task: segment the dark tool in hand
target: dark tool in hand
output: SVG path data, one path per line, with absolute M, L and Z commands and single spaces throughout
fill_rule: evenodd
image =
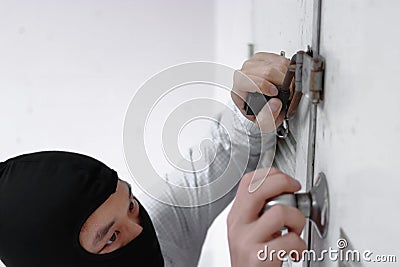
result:
M 268 96 L 257 92 L 249 93 L 245 103 L 245 110 L 247 115 L 257 115 L 268 101 L 272 98 L 279 98 L 282 102 L 282 107 L 281 112 L 285 112 L 285 119 L 281 127 L 277 131 L 278 137 L 282 138 L 286 138 L 288 131 L 288 120 L 294 113 L 297 106 L 300 101 L 302 95 L 301 84 L 301 75 L 303 59 L 303 55 L 304 51 L 299 51 L 292 57 L 287 71 L 284 78 L 282 85 L 277 85 L 278 93 L 276 96 Z M 294 89 L 294 93 L 292 98 L 291 96 L 290 87 L 294 78 L 295 78 Z

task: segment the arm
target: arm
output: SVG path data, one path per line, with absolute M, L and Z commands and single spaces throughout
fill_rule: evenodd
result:
M 281 103 L 279 99 L 273 99 L 262 109 L 257 118 L 250 116 L 243 116 L 244 100 L 247 96 L 247 92 L 254 92 L 259 85 L 264 94 L 275 95 L 273 83 L 283 78 L 287 63 L 285 58 L 271 54 L 263 53 L 261 55 L 257 54 L 253 59 L 246 62 L 241 70 L 234 73 L 234 86 L 232 92 L 233 107 L 222 114 L 218 123 L 214 125 L 211 135 L 214 145 L 209 144 L 202 147 L 202 161 L 209 166 L 203 170 L 196 167 L 202 164 L 192 162 L 193 172 L 182 172 L 177 170 L 167 175 L 168 181 L 180 186 L 193 187 L 200 187 L 218 181 L 227 180 L 231 182 L 225 189 L 225 194 L 220 195 L 218 190 L 200 190 L 194 194 L 179 195 L 175 194 L 173 189 L 169 192 L 165 192 L 172 201 L 178 203 L 177 199 L 183 197 L 189 199 L 192 207 L 186 208 L 166 205 L 151 199 L 146 201 L 149 212 L 153 219 L 163 252 L 167 262 L 171 260 L 175 266 L 181 266 L 176 262 L 178 258 L 185 266 L 196 266 L 200 254 L 202 245 L 209 227 L 214 220 L 220 213 L 234 198 L 239 180 L 244 174 L 257 168 L 257 167 L 270 166 L 272 162 L 259 162 L 261 155 L 267 151 L 272 152 L 270 159 L 272 161 L 275 145 L 274 122 L 279 119 L 279 115 Z

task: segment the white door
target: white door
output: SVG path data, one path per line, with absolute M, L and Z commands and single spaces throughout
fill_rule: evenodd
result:
M 253 4 L 254 15 L 253 18 L 254 44 L 255 52 L 264 51 L 279 53 L 280 51 L 284 51 L 286 57 L 291 58 L 298 50 L 306 50 L 308 46 L 311 46 L 313 37 L 313 0 L 302 0 L 294 1 L 290 0 L 280 1 L 281 0 L 268 1 L 256 0 Z M 302 183 L 302 191 L 309 190 L 311 185 L 307 173 L 307 163 L 309 155 L 310 113 L 310 101 L 303 96 L 295 116 L 289 120 L 289 133 L 287 138 L 283 139 L 277 139 L 277 146 L 274 164 L 276 167 L 288 174 L 295 177 Z M 307 225 L 302 237 L 308 240 L 308 230 L 309 226 Z M 293 263 L 292 266 L 302 266 L 303 263 Z
M 330 188 L 330 223 L 327 237 L 321 240 L 314 230 L 311 234 L 311 249 L 315 250 L 317 258 L 323 259 L 310 262 L 311 266 L 395 266 L 399 264 L 381 261 L 400 261 L 400 251 L 399 247 L 400 233 L 396 226 L 400 216 L 397 205 L 400 201 L 397 167 L 400 163 L 400 144 L 398 140 L 400 136 L 400 108 L 397 101 L 400 96 L 399 79 L 400 67 L 396 60 L 400 55 L 400 18 L 398 14 L 400 10 L 400 1 L 343 1 L 322 1 L 320 53 L 325 59 L 324 99 L 318 106 L 314 173 L 325 172 Z M 275 51 L 285 50 L 287 58 L 300 49 L 306 49 L 307 45 L 312 45 L 313 31 L 313 11 L 316 1 L 311 0 L 285 1 L 268 1 L 254 0 L 254 42 L 256 51 Z M 291 121 L 291 138 L 279 142 L 275 163 L 278 167 L 299 179 L 305 188 L 306 179 L 310 105 L 303 99 L 297 114 Z M 321 255 L 322 250 L 332 251 Z
M 279 53 L 281 51 L 285 52 L 286 57 L 290 58 L 299 50 L 306 50 L 308 45 L 311 45 L 312 39 L 312 30 L 313 0 L 304 1 L 282 0 L 265 1 L 257 0 L 253 4 L 254 15 L 253 18 L 254 44 L 255 52 L 264 51 Z M 276 150 L 275 164 L 278 168 L 300 180 L 305 190 L 306 184 L 306 169 L 309 122 L 309 101 L 302 99 L 297 114 L 289 122 L 289 128 L 290 132 L 288 138 L 284 139 L 278 139 L 277 152 Z
M 399 78 L 400 68 L 397 60 L 400 56 L 400 17 L 398 13 L 400 9 L 400 2 L 394 0 L 388 1 L 340 0 L 342 1 L 322 1 L 320 53 L 326 60 L 324 100 L 318 107 L 315 174 L 323 170 L 329 182 L 331 211 L 328 237 L 322 241 L 314 234 L 314 248 L 318 250 L 346 246 L 345 241 L 341 241 L 337 244 L 339 238 L 346 239 L 347 245 L 344 251 L 357 250 L 361 253 L 360 263 L 345 260 L 337 262 L 328 258 L 322 263 L 317 263 L 313 266 L 398 266 L 399 263 L 387 263 L 379 262 L 377 257 L 395 255 L 400 262 L 400 232 L 397 226 L 400 216 L 398 205 L 400 201 L 399 187 L 400 143 L 400 108 L 398 101 L 400 94 Z M 371 262 L 362 258 L 362 253 L 368 254 Z

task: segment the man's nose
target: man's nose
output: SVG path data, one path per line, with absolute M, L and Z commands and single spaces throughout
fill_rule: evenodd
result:
M 132 215 L 129 215 L 122 224 L 125 226 L 125 230 L 128 234 L 127 237 L 135 237 L 139 235 L 142 231 L 143 229 L 139 222 L 139 219 L 136 217 Z M 126 240 L 129 242 L 132 240 Z

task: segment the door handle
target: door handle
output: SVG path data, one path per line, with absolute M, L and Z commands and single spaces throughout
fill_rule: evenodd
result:
M 316 184 L 312 187 L 310 191 L 305 193 L 283 194 L 272 199 L 265 204 L 263 211 L 264 212 L 274 206 L 279 205 L 283 205 L 295 207 L 299 209 L 303 214 L 304 216 L 312 221 L 318 233 L 321 238 L 325 238 L 327 234 L 329 222 L 329 197 L 328 184 L 324 173 L 319 173 Z

